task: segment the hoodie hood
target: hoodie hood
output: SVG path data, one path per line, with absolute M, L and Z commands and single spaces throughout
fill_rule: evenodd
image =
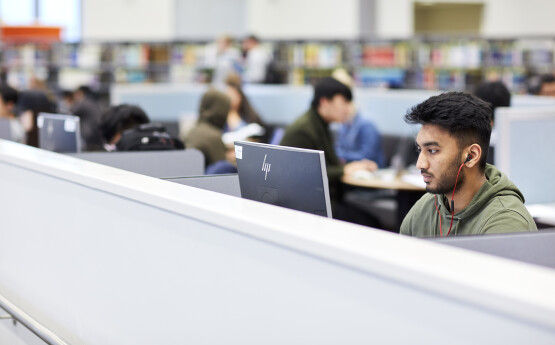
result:
M 454 231 L 455 233 L 460 222 L 468 218 L 472 217 L 477 213 L 481 212 L 490 201 L 495 197 L 510 196 L 517 198 L 522 203 L 524 203 L 524 197 L 516 185 L 509 180 L 507 176 L 500 171 L 493 165 L 487 164 L 485 170 L 485 175 L 487 180 L 478 191 L 467 207 L 454 215 L 454 220 L 456 224 Z M 450 212 L 447 204 L 450 200 L 448 200 L 442 195 L 442 203 L 441 212 L 446 216 L 450 216 Z
M 488 164 L 485 170 L 486 181 L 481 187 L 466 208 L 455 214 L 452 218 L 447 205 L 450 200 L 443 196 L 427 193 L 414 205 L 405 218 L 400 230 L 402 234 L 420 237 L 439 237 L 443 232 L 443 236 L 489 234 L 528 231 L 537 231 L 536 224 L 524 205 L 524 197 L 515 185 L 501 172 L 495 167 Z M 453 222 L 451 231 L 449 232 L 451 221 Z M 439 211 L 435 209 L 437 196 L 437 207 Z
M 202 97 L 199 110 L 199 118 L 198 122 L 203 122 L 211 124 L 221 130 L 225 126 L 230 108 L 230 101 L 227 95 L 214 89 L 210 89 Z

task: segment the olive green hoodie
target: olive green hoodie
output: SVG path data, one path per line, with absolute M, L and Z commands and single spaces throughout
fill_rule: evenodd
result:
M 478 191 L 468 206 L 454 215 L 453 224 L 450 236 L 457 235 L 469 235 L 531 231 L 537 231 L 535 223 L 524 205 L 524 197 L 515 185 L 502 173 L 495 166 L 487 164 L 485 171 L 487 180 Z M 440 216 L 436 210 L 434 199 L 435 194 L 427 193 L 414 205 L 405 218 L 401 226 L 401 234 L 422 237 L 429 237 L 440 236 Z M 443 235 L 447 234 L 451 220 L 451 214 L 448 207 L 448 201 L 444 195 L 437 195 L 437 204 L 441 218 L 441 224 Z

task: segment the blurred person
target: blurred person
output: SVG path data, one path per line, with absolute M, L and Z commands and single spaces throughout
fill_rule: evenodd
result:
M 348 117 L 351 111 L 352 92 L 348 86 L 331 77 L 321 79 L 314 87 L 314 95 L 310 109 L 287 128 L 281 141 L 280 145 L 324 151 L 333 218 L 349 221 L 364 225 L 378 227 L 379 223 L 376 218 L 350 205 L 343 204 L 343 194 L 341 182 L 341 177 L 345 174 L 350 175 L 359 170 L 375 171 L 378 167 L 376 163 L 365 159 L 342 164 L 336 154 L 329 124 L 333 122 L 344 122 Z
M 243 77 L 243 81 L 247 83 L 264 83 L 265 81 L 267 69 L 272 57 L 260 43 L 259 38 L 253 35 L 250 35 L 244 39 L 242 45 L 245 56 Z
M 341 124 L 337 130 L 337 136 L 335 146 L 337 155 L 342 163 L 346 163 L 366 159 L 375 162 L 379 168 L 385 168 L 385 156 L 382 147 L 382 140 L 381 135 L 371 121 L 362 117 L 352 102 L 351 105 L 350 113 L 346 120 Z M 353 86 L 353 82 L 352 78 L 345 69 L 336 69 L 331 76 L 346 85 L 352 90 Z
M 205 160 L 205 168 L 209 171 L 211 166 L 223 164 L 226 167 L 230 168 L 232 160 L 225 145 L 222 140 L 222 133 L 230 108 L 230 100 L 227 95 L 214 89 L 210 89 L 203 94 L 199 108 L 199 115 L 197 123 L 189 132 L 186 136 L 185 143 L 188 148 L 195 148 L 199 150 L 203 153 Z
M 555 97 L 555 76 L 552 74 L 545 74 L 543 75 L 534 75 L 527 79 L 527 83 L 528 93 L 534 95 Z
M 103 144 L 101 135 L 98 129 L 100 121 L 101 113 L 100 109 L 94 98 L 92 90 L 87 86 L 81 86 L 75 90 L 73 94 L 73 99 L 71 100 L 70 113 L 80 118 L 81 134 L 85 142 L 86 148 L 88 150 L 94 150 L 101 149 Z
M 147 114 L 139 107 L 126 104 L 119 105 L 110 107 L 102 116 L 99 128 L 104 144 L 103 146 L 106 151 L 116 151 L 117 145 L 121 138 L 124 131 L 141 126 L 139 125 L 150 123 L 150 120 Z
M 492 82 L 482 82 L 475 88 L 474 95 L 490 104 L 492 109 L 490 120 L 490 124 L 492 129 L 487 159 L 487 163 L 494 164 L 494 149 L 496 142 L 496 133 L 493 129 L 495 120 L 495 110 L 499 107 L 509 107 L 511 104 L 511 94 L 506 86 L 500 81 L 496 81 Z
M 0 118 L 4 118 L 9 120 L 12 139 L 13 140 L 20 143 L 25 143 L 26 136 L 25 135 L 25 130 L 22 124 L 15 114 L 17 102 L 18 102 L 19 94 L 17 90 L 7 85 L 0 85 Z
M 232 73 L 240 73 L 240 67 L 241 55 L 239 50 L 233 46 L 233 39 L 228 35 L 222 35 L 217 41 L 217 49 L 214 64 L 214 71 L 212 79 L 212 83 L 215 87 L 219 87 L 223 86 L 228 75 Z
M 42 91 L 36 90 L 27 90 L 20 92 L 17 107 L 21 122 L 26 132 L 26 143 L 31 146 L 38 147 L 39 143 L 37 121 L 38 116 L 41 112 L 50 113 L 56 113 L 57 109 L 56 105 L 50 101 L 46 94 Z
M 539 93 L 537 93 L 541 96 L 546 96 L 555 97 L 555 76 L 552 74 L 546 74 L 541 77 L 540 82 Z
M 225 80 L 226 88 L 226 93 L 230 99 L 230 110 L 228 114 L 226 124 L 224 127 L 224 132 L 234 131 L 251 123 L 256 123 L 262 126 L 264 125 L 259 115 L 251 105 L 248 99 L 242 90 L 240 77 L 236 74 L 229 74 Z

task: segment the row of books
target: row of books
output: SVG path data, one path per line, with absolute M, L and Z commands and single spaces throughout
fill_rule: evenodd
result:
M 340 65 L 374 67 L 425 68 L 431 67 L 442 68 L 467 68 L 471 69 L 493 66 L 518 67 L 551 66 L 555 65 L 555 40 L 482 40 L 425 42 L 405 41 L 385 43 L 346 42 L 338 43 L 320 43 L 308 42 L 304 43 L 286 42 L 266 43 L 266 47 L 281 65 L 287 65 L 291 67 L 328 68 Z M 51 46 L 42 44 L 23 44 L 11 45 L 5 44 L 0 47 L 2 55 L 1 63 L 3 67 L 11 67 L 45 65 L 53 65 L 63 67 L 98 68 L 105 66 L 112 67 L 146 67 L 152 64 L 181 64 L 193 66 L 209 67 L 217 49 L 214 43 L 105 43 L 69 44 L 59 43 Z

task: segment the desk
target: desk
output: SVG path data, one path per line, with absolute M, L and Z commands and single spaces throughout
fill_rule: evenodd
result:
M 385 169 L 365 176 L 350 176 L 344 175 L 341 181 L 345 184 L 352 187 L 375 189 L 388 189 L 396 191 L 397 211 L 396 227 L 395 230 L 399 232 L 402 221 L 414 204 L 426 191 L 425 187 L 410 183 L 406 181 L 408 177 L 414 178 L 406 170 L 396 175 L 392 170 Z

